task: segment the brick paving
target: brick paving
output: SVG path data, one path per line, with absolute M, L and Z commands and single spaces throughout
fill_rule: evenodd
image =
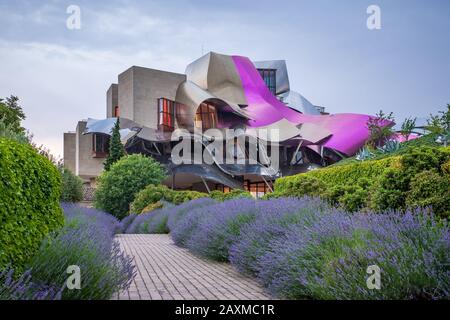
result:
M 211 299 L 218 300 L 266 300 L 271 298 L 255 280 L 239 273 L 229 264 L 210 261 L 195 256 L 186 249 L 181 248 L 175 245 L 169 235 L 139 234 L 121 234 L 116 237 L 121 246 L 126 253 L 133 256 L 137 271 L 136 277 L 128 290 L 117 295 L 114 299 L 149 300 L 207 300 Z

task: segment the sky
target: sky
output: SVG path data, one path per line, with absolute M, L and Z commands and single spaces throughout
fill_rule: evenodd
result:
M 254 0 L 239 1 L 191 0 L 134 1 L 129 0 L 81 1 L 0 0 L 0 12 L 2 19 L 0 30 L 0 97 L 18 95 L 27 117 L 23 124 L 34 136 L 35 141 L 46 146 L 57 156 L 63 155 L 63 132 L 75 130 L 77 120 L 89 118 L 106 118 L 106 91 L 111 83 L 116 83 L 118 74 L 134 65 L 183 73 L 186 65 L 210 51 L 227 54 L 243 55 L 255 60 L 285 59 L 287 63 L 291 88 L 301 93 L 314 104 L 324 106 L 331 113 L 345 112 L 374 114 L 381 110 L 392 111 L 399 124 L 409 116 L 424 118 L 441 110 L 450 102 L 450 0 L 307 0 L 278 1 Z M 381 15 L 381 29 L 371 30 L 367 29 L 367 8 L 371 5 L 378 5 Z M 81 29 L 68 29 L 66 23 L 70 15 L 66 11 L 71 4 L 80 7 Z

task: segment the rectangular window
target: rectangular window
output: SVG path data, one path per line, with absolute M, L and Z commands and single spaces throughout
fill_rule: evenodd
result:
M 120 116 L 120 111 L 119 106 L 115 106 L 114 111 L 114 117 L 116 117 L 116 118 Z
M 252 195 L 252 196 L 256 198 L 260 198 L 266 194 L 271 192 L 270 188 L 267 185 L 264 181 L 262 182 L 251 182 L 247 180 L 244 184 L 244 190 L 249 191 Z M 271 187 L 273 185 L 271 181 L 268 182 Z
M 107 156 L 109 151 L 109 148 L 110 136 L 105 134 L 93 134 L 93 147 L 92 145 L 93 153 L 93 157 L 99 158 L 103 158 Z
M 276 69 L 258 69 L 259 72 L 266 85 L 273 95 L 276 95 Z
M 158 100 L 158 126 L 159 130 L 164 131 L 173 131 L 175 127 L 175 113 L 176 103 L 173 101 L 165 98 L 161 98 L 159 99 Z
M 198 128 L 202 127 L 204 131 L 205 130 L 212 128 L 216 128 L 217 124 L 217 116 L 216 109 L 214 106 L 207 103 L 202 103 L 198 108 L 196 113 L 195 120 L 195 126 Z
M 232 189 L 229 187 L 222 184 L 216 184 L 216 190 L 223 192 L 223 193 L 227 193 L 231 192 Z

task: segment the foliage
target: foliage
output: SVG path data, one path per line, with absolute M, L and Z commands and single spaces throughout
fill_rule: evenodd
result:
M 449 273 L 444 266 L 450 257 L 449 227 L 437 224 L 426 212 L 409 212 L 405 214 L 387 213 L 383 215 L 369 214 L 359 214 L 349 215 L 344 212 L 335 211 L 321 216 L 311 225 L 298 224 L 291 226 L 285 234 L 273 240 L 265 249 L 265 254 L 259 258 L 257 275 L 261 282 L 273 293 L 278 296 L 295 299 L 445 299 L 450 285 Z M 367 274 L 365 269 L 374 264 L 381 268 L 382 290 L 369 290 L 366 285 Z
M 24 128 L 21 127 L 21 121 L 25 119 L 25 115 L 23 111 L 21 106 L 18 104 L 19 98 L 16 96 L 11 95 L 5 99 L 0 98 L 0 120 L 3 120 L 4 122 L 12 132 L 23 135 L 25 132 Z
M 399 141 L 395 140 L 387 140 L 385 144 L 381 147 L 376 148 L 382 153 L 387 154 L 398 152 L 401 147 L 401 143 Z
M 61 183 L 60 176 L 56 167 L 44 157 L 37 154 L 30 145 L 20 143 L 6 139 L 0 137 L 0 271 L 8 265 L 18 273 L 24 272 L 23 268 L 27 261 L 36 253 L 42 240 L 48 233 L 61 227 L 64 219 L 59 203 Z
M 32 282 L 31 277 L 31 270 L 28 270 L 18 277 L 15 276 L 14 269 L 8 268 L 0 272 L 0 300 L 61 300 L 62 289 L 37 284 Z
M 447 104 L 447 111 L 441 111 L 436 115 L 430 115 L 430 117 L 427 121 L 427 125 L 425 128 L 432 133 L 438 136 L 446 147 L 450 139 L 450 104 Z
M 429 171 L 424 171 L 417 174 L 413 177 L 410 183 L 410 189 L 407 193 L 406 201 L 406 205 L 413 208 L 418 207 L 431 207 L 435 214 L 444 218 L 450 218 L 450 190 L 448 178 L 440 174 L 435 170 L 427 170 Z
M 63 166 L 59 166 L 59 170 L 61 175 L 62 182 L 61 187 L 61 201 L 66 202 L 78 202 L 82 200 L 83 196 L 83 181 L 79 177 L 75 175 L 67 168 Z
M 158 201 L 155 203 L 150 204 L 143 209 L 140 213 L 148 213 L 157 209 L 160 209 L 164 207 L 164 203 L 162 201 Z
M 356 160 L 360 161 L 364 161 L 372 159 L 375 156 L 373 152 L 366 146 L 365 146 L 360 149 L 355 158 Z
M 246 224 L 252 221 L 255 217 L 256 211 L 262 206 L 253 199 L 240 198 L 226 201 L 210 207 L 203 207 L 196 210 L 204 211 L 204 213 L 195 216 L 194 218 L 202 217 L 198 222 L 194 232 L 192 232 L 189 239 L 185 239 L 186 246 L 195 253 L 214 260 L 221 261 L 228 261 L 229 249 L 235 239 L 239 234 L 242 227 Z M 187 219 L 192 216 L 186 216 Z
M 446 265 L 450 258 L 450 232 L 447 222 L 438 222 L 427 210 L 399 213 L 390 211 L 380 215 L 370 212 L 350 214 L 340 209 L 335 209 L 317 198 L 304 198 L 298 199 L 281 198 L 265 201 L 257 201 L 246 199 L 238 199 L 207 204 L 212 199 L 198 199 L 180 206 L 182 214 L 172 207 L 161 215 L 168 217 L 172 237 L 177 245 L 186 247 L 196 254 L 220 261 L 229 261 L 240 271 L 254 276 L 277 297 L 295 299 L 446 299 L 450 288 L 450 274 Z M 379 265 L 382 275 L 382 290 L 371 290 L 367 288 L 367 266 Z M 172 214 L 178 217 L 171 221 Z
M 72 204 L 63 204 L 66 217 L 65 227 L 58 232 L 51 235 L 44 240 L 37 254 L 33 258 L 29 264 L 33 281 L 47 284 L 64 289 L 62 293 L 62 299 L 110 299 L 113 294 L 125 289 L 130 285 L 135 273 L 131 258 L 126 255 L 120 250 L 119 244 L 113 239 L 120 223 L 113 216 L 97 210 L 79 207 Z M 65 286 L 68 275 L 66 271 L 69 265 L 77 265 L 81 271 L 81 290 L 70 290 Z
M 7 123 L 6 120 L 0 117 L 0 137 L 2 137 L 19 142 L 25 144 L 29 142 L 27 136 L 22 132 L 17 132 L 17 131 L 12 125 Z
M 112 214 L 120 219 L 126 216 L 129 210 L 130 204 L 134 199 L 135 194 L 148 185 L 153 184 L 158 184 L 165 178 L 165 171 L 161 165 L 154 159 L 137 154 L 124 157 L 113 165 L 109 171 L 103 171 L 98 180 L 98 186 L 95 193 L 95 205 L 96 207 Z
M 192 200 L 199 198 L 208 197 L 208 194 L 195 191 L 177 191 L 170 189 L 164 185 L 149 185 L 137 193 L 132 203 L 130 208 L 130 212 L 137 213 L 146 212 L 145 208 L 153 205 L 163 200 L 175 204 L 180 204 Z
M 144 213 L 137 216 L 133 220 L 128 227 L 125 232 L 129 234 L 166 234 L 170 231 L 167 226 L 168 214 L 168 210 L 161 209 L 157 209 L 148 213 Z
M 247 191 L 246 191 L 239 189 L 234 189 L 229 192 L 225 193 L 217 190 L 213 190 L 209 195 L 212 199 L 219 201 L 225 201 L 233 199 L 242 198 L 252 198 L 251 194 Z
M 385 114 L 381 109 L 374 117 L 370 117 L 367 122 L 367 126 L 369 130 L 370 135 L 367 144 L 371 146 L 372 148 L 376 148 L 381 146 L 385 144 L 385 143 L 393 133 L 392 124 L 394 122 L 393 113 Z
M 111 137 L 109 147 L 109 152 L 104 165 L 104 170 L 108 171 L 114 163 L 121 159 L 125 154 L 124 148 L 121 142 L 120 129 L 120 120 L 121 119 L 117 118 L 115 125 L 113 128 L 111 133 Z
M 416 124 L 417 118 L 406 118 L 403 123 L 402 123 L 400 132 L 406 141 L 408 141 L 409 137 L 414 129 L 416 128 Z

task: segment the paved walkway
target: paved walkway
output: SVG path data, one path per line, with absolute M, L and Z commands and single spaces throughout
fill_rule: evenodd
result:
M 232 299 L 239 300 L 257 300 L 270 299 L 261 286 L 252 279 L 244 276 L 236 271 L 230 264 L 214 262 L 196 257 L 187 250 L 176 246 L 168 235 L 129 235 L 124 234 L 116 236 L 125 252 L 134 256 L 137 269 L 137 274 L 129 289 L 115 297 L 117 299 L 174 300 L 204 300 L 211 299 L 228 300 Z

